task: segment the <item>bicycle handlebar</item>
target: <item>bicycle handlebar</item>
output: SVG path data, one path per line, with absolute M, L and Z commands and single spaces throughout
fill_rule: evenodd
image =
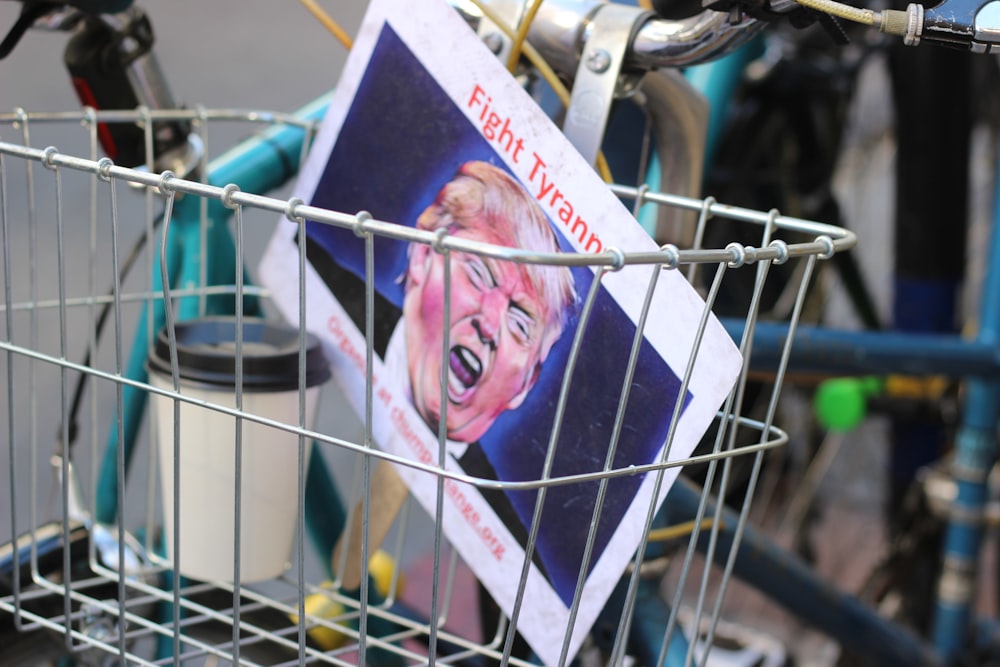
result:
M 716 59 L 738 48 L 767 24 L 760 18 L 778 17 L 794 10 L 815 12 L 816 16 L 828 15 L 867 24 L 885 33 L 901 36 L 907 45 L 916 45 L 923 41 L 966 49 L 975 53 L 994 53 L 1000 50 L 1000 0 L 948 0 L 927 6 L 911 4 L 904 10 L 869 10 L 844 4 L 841 0 L 721 0 L 711 2 L 711 8 L 692 15 L 694 0 L 677 0 L 672 3 L 664 1 L 655 6 L 668 10 L 669 18 L 636 9 L 636 18 L 625 59 L 624 67 L 644 71 L 665 67 L 682 67 Z M 538 12 L 528 34 L 529 39 L 552 66 L 563 75 L 572 77 L 592 25 L 593 18 L 604 4 L 605 0 L 545 0 Z M 507 0 L 491 0 L 491 4 L 503 5 Z
M 765 23 L 749 17 L 734 21 L 728 13 L 707 10 L 688 18 L 677 20 L 653 19 L 645 23 L 638 31 L 633 42 L 630 62 L 641 69 L 648 70 L 663 67 L 679 67 L 698 64 L 719 58 L 737 49 L 765 27 Z
M 653 13 L 636 7 L 631 34 L 622 36 L 628 40 L 623 66 L 624 70 L 645 71 L 666 67 L 682 67 L 718 58 L 736 49 L 766 25 L 748 16 L 734 17 L 724 12 L 705 10 L 692 16 L 675 20 L 662 18 Z M 583 49 L 591 32 L 596 14 L 607 4 L 606 0 L 547 0 L 540 7 L 531 24 L 527 38 L 551 67 L 562 76 L 571 79 L 575 76 Z M 485 18 L 467 3 L 452 0 L 453 5 L 474 28 Z M 484 0 L 492 9 L 516 15 L 518 8 L 508 0 Z

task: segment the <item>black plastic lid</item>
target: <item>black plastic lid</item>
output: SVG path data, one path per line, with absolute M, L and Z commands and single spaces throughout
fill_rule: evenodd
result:
M 297 390 L 299 386 L 299 333 L 296 328 L 256 318 L 244 318 L 242 349 L 243 389 L 249 391 L 278 391 Z M 180 322 L 175 325 L 180 379 L 187 381 L 235 388 L 237 319 L 230 317 L 213 317 Z M 306 387 L 324 384 L 330 377 L 330 369 L 319 341 L 314 335 L 306 333 Z M 150 369 L 166 376 L 171 376 L 169 339 L 165 327 L 158 335 L 149 363 Z

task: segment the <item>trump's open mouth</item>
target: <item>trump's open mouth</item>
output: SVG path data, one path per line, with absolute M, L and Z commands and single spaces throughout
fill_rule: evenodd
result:
M 451 348 L 449 358 L 449 372 L 448 376 L 449 388 L 449 394 L 452 400 L 460 400 L 468 390 L 475 386 L 482 374 L 483 367 L 480 358 L 466 347 L 458 345 Z

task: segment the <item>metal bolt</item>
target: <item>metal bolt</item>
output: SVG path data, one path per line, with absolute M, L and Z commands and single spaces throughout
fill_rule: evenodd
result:
M 503 37 L 498 32 L 490 32 L 483 36 L 482 40 L 494 55 L 498 55 L 502 50 L 504 43 Z
M 607 71 L 611 63 L 611 56 L 605 49 L 592 49 L 586 56 L 585 63 L 589 70 L 595 73 L 599 74 Z

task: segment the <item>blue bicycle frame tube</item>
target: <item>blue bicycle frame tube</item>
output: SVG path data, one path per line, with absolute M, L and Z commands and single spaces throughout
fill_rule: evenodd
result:
M 661 665 L 665 667 L 682 667 L 686 661 L 689 643 L 683 632 L 679 630 L 673 632 L 662 663 L 660 654 L 664 633 L 669 624 L 670 610 L 659 591 L 659 579 L 642 579 L 639 583 L 634 604 L 633 621 L 630 625 L 627 650 L 641 665 Z M 628 591 L 629 579 L 627 574 L 619 582 L 601 612 L 591 632 L 595 642 L 600 649 L 609 654 L 613 649 Z
M 847 376 L 852 375 L 887 374 L 938 375 L 957 378 L 972 377 L 992 378 L 1000 377 L 1000 346 L 982 337 L 972 340 L 963 339 L 958 335 L 932 334 L 892 331 L 854 331 L 799 324 L 789 361 L 789 371 Z M 756 326 L 752 365 L 757 370 L 774 370 L 788 332 L 787 324 L 760 321 Z M 723 320 L 728 332 L 737 340 L 742 333 L 743 320 Z
M 796 618 L 811 624 L 835 639 L 846 649 L 883 667 L 911 667 L 940 664 L 935 653 L 913 633 L 880 616 L 853 596 L 843 592 L 819 578 L 811 568 L 796 557 L 747 526 L 744 531 L 735 563 L 734 574 L 792 613 Z M 696 518 L 701 492 L 682 477 L 671 487 L 658 520 L 667 525 L 676 525 Z M 724 510 L 714 555 L 719 565 L 724 566 L 733 545 L 738 516 L 729 510 Z M 709 543 L 709 534 L 703 533 L 697 546 L 703 553 Z M 714 515 L 714 503 L 710 503 L 705 516 Z
M 927 333 L 933 329 L 924 327 L 920 332 L 858 332 L 800 325 L 792 349 L 790 371 L 855 375 L 890 373 L 959 377 L 1000 375 L 1000 350 L 994 342 L 986 340 L 967 341 L 956 335 Z M 707 98 L 710 107 L 705 164 L 710 165 L 725 128 L 725 113 L 743 78 L 746 66 L 764 52 L 764 38 L 758 36 L 733 53 L 716 61 L 684 70 L 686 79 Z M 774 323 L 759 323 L 755 332 L 754 367 L 763 370 L 775 368 L 787 334 L 787 326 Z M 645 229 L 650 230 L 655 226 L 655 207 L 646 205 L 638 218 Z M 659 166 L 654 156 L 645 182 L 654 190 L 659 187 Z M 736 341 L 742 334 L 743 320 L 726 321 L 727 328 Z
M 987 478 L 996 457 L 996 435 L 1000 417 L 1000 379 L 971 379 L 967 385 L 962 421 L 956 441 L 953 468 L 957 491 L 945 537 L 942 572 L 939 584 L 932 638 L 936 648 L 947 660 L 955 656 L 970 642 L 972 611 L 977 586 L 975 566 L 980 554 L 983 534 L 983 516 L 988 493 Z M 1000 269 L 1000 188 L 995 193 L 993 223 L 981 299 L 979 329 L 975 339 L 978 343 L 1000 349 Z

